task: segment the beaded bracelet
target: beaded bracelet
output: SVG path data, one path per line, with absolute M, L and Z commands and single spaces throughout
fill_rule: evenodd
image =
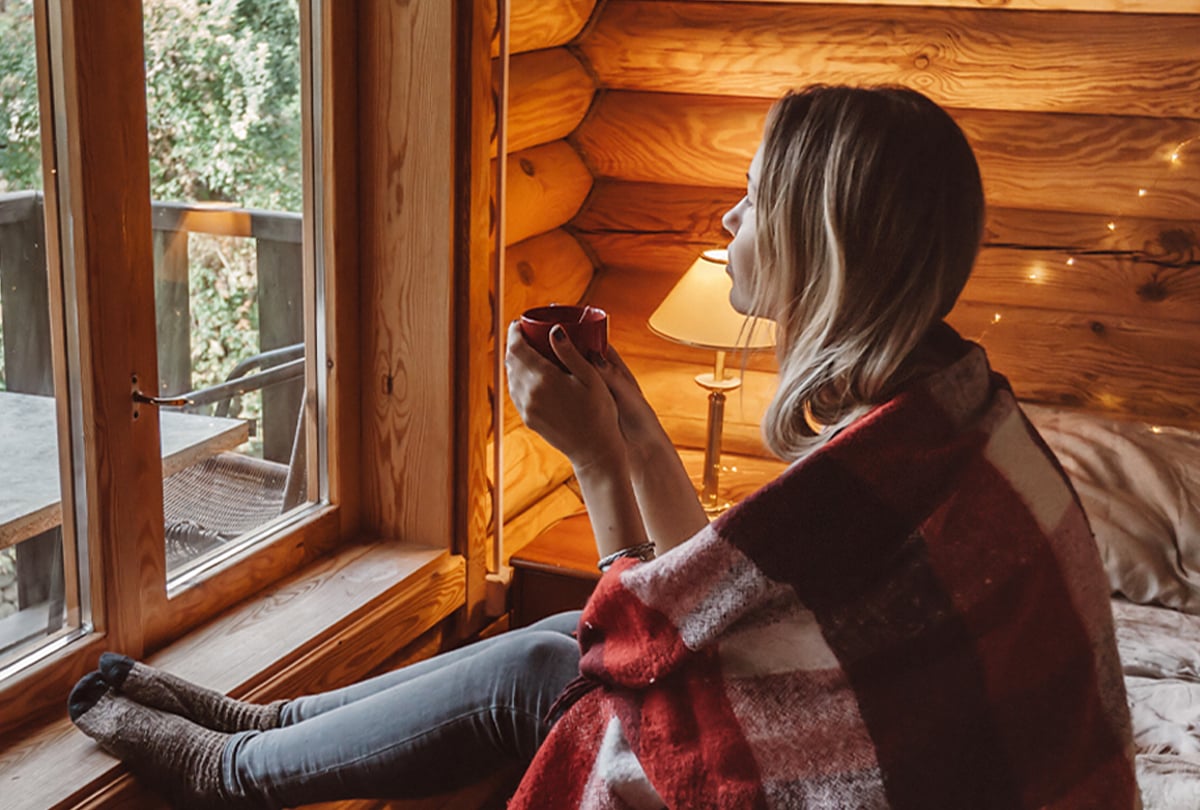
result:
M 645 561 L 653 559 L 655 555 L 655 546 L 653 542 L 646 542 L 641 544 L 619 550 L 600 559 L 598 563 L 598 568 L 602 573 L 607 571 L 613 564 L 618 559 L 626 557 L 633 557 Z

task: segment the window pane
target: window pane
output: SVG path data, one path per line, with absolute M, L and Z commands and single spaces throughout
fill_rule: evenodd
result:
M 13 663 L 42 645 L 82 626 L 74 539 L 64 545 L 57 415 L 51 341 L 52 306 L 62 307 L 51 299 L 46 250 L 41 137 L 33 7 L 29 0 L 8 0 L 0 4 L 0 231 L 0 668 Z
M 218 552 L 307 502 L 304 417 L 306 340 L 304 322 L 302 135 L 299 0 L 145 0 L 144 13 L 160 386 L 160 395 L 187 395 L 194 404 L 163 414 L 164 490 L 168 574 L 177 574 L 210 552 Z

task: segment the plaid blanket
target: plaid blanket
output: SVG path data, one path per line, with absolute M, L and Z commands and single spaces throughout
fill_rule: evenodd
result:
M 983 350 L 946 330 L 941 339 L 956 359 L 862 419 L 676 549 L 647 564 L 622 560 L 602 578 L 580 621 L 581 675 L 593 686 L 558 721 L 522 781 L 510 808 L 622 808 L 1130 808 L 1138 805 L 1128 718 L 1105 577 L 1085 517 L 1058 464 L 1025 419 L 1003 378 L 989 370 Z

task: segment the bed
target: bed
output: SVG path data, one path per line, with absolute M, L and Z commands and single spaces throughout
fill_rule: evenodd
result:
M 1026 412 L 1059 459 L 1078 492 L 1089 517 L 1113 591 L 1113 612 L 1132 723 L 1139 782 L 1146 810 L 1197 810 L 1200 806 L 1200 434 L 1174 428 L 1103 419 L 1093 415 L 1025 405 Z

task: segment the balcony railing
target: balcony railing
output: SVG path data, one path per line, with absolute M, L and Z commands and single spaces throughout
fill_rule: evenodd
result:
M 158 202 L 152 204 L 152 220 L 160 394 L 184 394 L 196 388 L 191 358 L 192 312 L 190 288 L 189 239 L 200 234 L 255 239 L 260 352 L 251 360 L 240 358 L 235 374 L 251 363 L 261 369 L 255 388 L 262 388 L 261 433 L 264 459 L 288 464 L 297 443 L 297 411 L 304 394 L 303 363 L 304 320 L 303 315 L 302 226 L 299 214 L 241 208 Z M 50 309 L 44 237 L 44 206 L 41 192 L 0 193 L 0 301 L 6 390 L 39 395 L 54 395 L 50 333 Z M 62 576 L 60 528 L 53 528 L 0 553 L 7 558 L 0 569 L 0 650 L 35 632 L 38 621 L 51 633 L 62 624 L 61 588 L 52 584 Z M 205 387 L 207 396 L 195 399 L 211 403 L 238 391 L 243 381 Z M 14 609 L 21 612 L 4 620 Z
M 192 322 L 188 252 L 189 236 L 199 234 L 255 239 L 258 287 L 259 349 L 267 352 L 304 341 L 302 250 L 302 223 L 300 214 L 244 208 L 156 201 L 152 206 L 160 394 L 182 394 L 194 389 L 191 347 Z M 48 395 L 53 394 L 48 293 L 44 239 L 44 211 L 41 191 L 0 193 L 0 306 L 3 312 L 5 383 L 9 391 Z M 266 459 L 287 462 L 295 428 L 295 404 L 303 395 L 303 379 L 296 379 L 263 390 L 262 421 L 263 454 Z

